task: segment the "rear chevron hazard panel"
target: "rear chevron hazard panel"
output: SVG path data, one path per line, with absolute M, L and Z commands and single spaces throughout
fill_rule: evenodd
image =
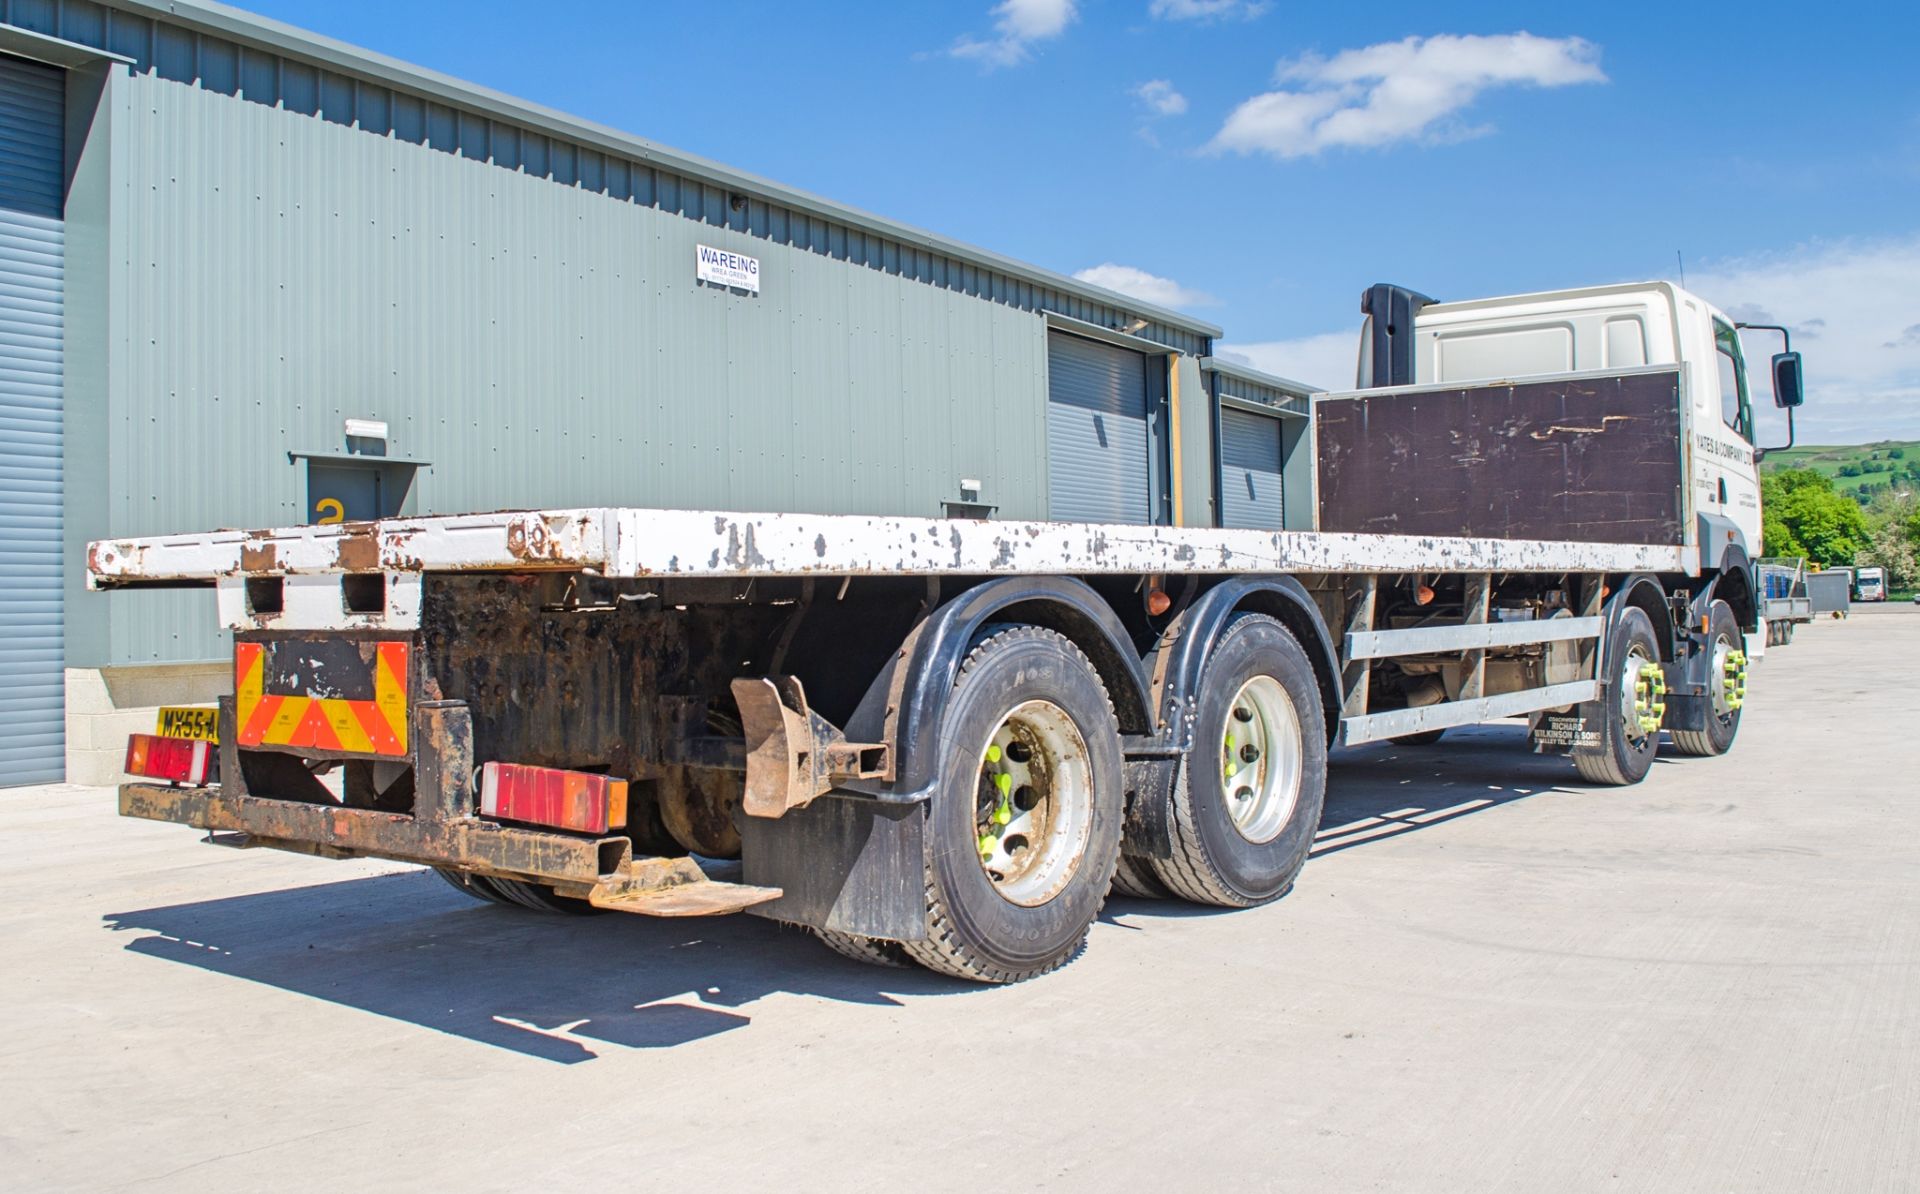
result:
M 239 746 L 277 746 L 403 757 L 408 751 L 408 642 L 335 640 L 328 642 L 240 642 L 235 648 L 235 699 Z

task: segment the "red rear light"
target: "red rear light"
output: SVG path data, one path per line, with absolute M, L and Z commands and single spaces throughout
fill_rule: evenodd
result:
M 215 757 L 213 744 L 203 740 L 134 733 L 129 738 L 124 770 L 129 774 L 191 785 L 205 785 Z
M 598 834 L 627 825 L 627 782 L 602 775 L 526 765 L 487 762 L 481 769 L 481 812 L 486 817 Z

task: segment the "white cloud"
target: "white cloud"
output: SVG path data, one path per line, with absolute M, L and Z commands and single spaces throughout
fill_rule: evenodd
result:
M 1174 280 L 1154 275 L 1134 267 L 1109 262 L 1078 271 L 1073 276 L 1077 279 L 1162 307 L 1179 308 L 1210 305 L 1218 301 L 1208 294 L 1182 286 Z
M 1132 94 L 1143 102 L 1152 114 L 1163 117 L 1184 114 L 1188 109 L 1188 100 L 1175 89 L 1169 80 L 1155 78 L 1132 89 Z
M 1740 320 L 1788 325 L 1794 332 L 1794 347 L 1802 353 L 1807 384 L 1806 405 L 1796 412 L 1798 439 L 1810 443 L 1854 443 L 1889 438 L 1920 438 L 1920 233 L 1888 241 L 1812 244 L 1784 252 L 1722 261 L 1688 271 L 1688 288 Z M 1778 334 L 1750 332 L 1743 337 L 1754 373 L 1762 442 L 1784 442 L 1784 419 L 1772 408 L 1767 359 L 1780 348 Z
M 979 61 L 989 69 L 1016 65 L 1029 59 L 1033 43 L 1058 37 L 1077 18 L 1077 0 L 1004 0 L 990 11 L 994 21 L 994 35 L 985 40 L 964 34 L 949 50 L 954 57 Z
M 1356 378 L 1360 335 L 1358 318 L 1352 330 L 1332 332 L 1297 339 L 1237 344 L 1223 343 L 1215 345 L 1214 354 L 1266 372 L 1306 384 L 1318 390 L 1335 391 L 1352 389 Z
M 1551 39 L 1523 32 L 1504 35 L 1437 35 L 1343 51 L 1330 58 L 1311 56 L 1279 64 L 1276 81 L 1295 84 L 1248 98 L 1228 116 L 1209 148 L 1243 154 L 1264 153 L 1282 159 L 1314 154 L 1333 147 L 1377 147 L 1408 139 L 1442 140 L 1477 135 L 1487 130 L 1462 125 L 1454 118 L 1487 90 L 1511 86 L 1555 87 L 1607 81 L 1598 65 L 1599 47 L 1581 38 Z
M 1269 0 L 1152 0 L 1149 6 L 1149 13 L 1154 19 L 1211 21 L 1236 19 L 1251 20 L 1265 13 L 1271 6 Z

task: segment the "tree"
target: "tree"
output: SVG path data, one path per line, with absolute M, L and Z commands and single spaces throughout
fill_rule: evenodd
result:
M 1893 587 L 1903 588 L 1912 584 L 1916 577 L 1916 542 L 1909 535 L 1906 527 L 1897 522 L 1889 521 L 1873 530 L 1868 544 L 1858 557 L 1858 563 L 1865 565 L 1878 565 L 1886 570 L 1888 584 Z
M 1876 492 L 1866 511 L 1871 531 L 1868 545 L 1859 558 L 1859 563 L 1880 566 L 1887 570 L 1890 585 L 1901 588 L 1910 587 L 1920 578 L 1920 497 L 1911 492 L 1886 491 Z
M 1853 565 L 1856 555 L 1870 544 L 1869 522 L 1859 504 L 1835 490 L 1829 479 L 1810 469 L 1785 469 L 1762 478 L 1763 529 L 1763 555 L 1803 556 L 1827 567 Z
M 1905 455 L 1904 448 L 1896 448 L 1889 449 L 1887 454 L 1889 458 L 1895 460 L 1904 459 Z

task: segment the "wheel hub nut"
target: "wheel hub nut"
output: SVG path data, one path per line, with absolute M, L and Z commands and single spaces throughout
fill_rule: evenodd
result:
M 1656 664 L 1648 663 L 1639 669 L 1635 683 L 1634 712 L 1637 726 L 1643 735 L 1651 734 L 1657 731 L 1663 723 L 1666 710 L 1665 696 L 1667 688 L 1663 669 Z
M 1730 650 L 1724 658 L 1722 670 L 1722 682 L 1725 704 L 1729 711 L 1739 710 L 1743 704 L 1747 686 L 1747 657 L 1743 650 Z

